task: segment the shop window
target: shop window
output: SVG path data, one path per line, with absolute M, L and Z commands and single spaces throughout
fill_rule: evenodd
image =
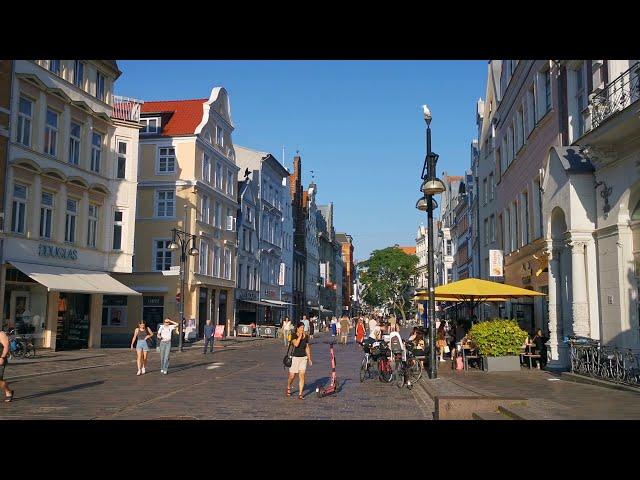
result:
M 103 297 L 102 326 L 115 327 L 127 327 L 127 296 L 105 295 Z

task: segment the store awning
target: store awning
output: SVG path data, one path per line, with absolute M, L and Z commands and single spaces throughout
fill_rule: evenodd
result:
M 286 306 L 291 304 L 274 300 L 267 300 L 263 299 L 262 302 L 263 302 L 267 305 L 273 308 L 286 308 Z
M 53 266 L 20 262 L 10 261 L 12 265 L 37 282 L 47 287 L 48 291 L 55 291 L 81 293 L 91 294 L 130 295 L 140 296 L 141 294 L 121 283 L 113 278 L 106 272 L 84 270 L 66 267 Z
M 274 306 L 270 304 L 262 301 L 250 300 L 243 300 L 239 299 L 239 301 L 241 301 L 258 305 L 265 306 Z

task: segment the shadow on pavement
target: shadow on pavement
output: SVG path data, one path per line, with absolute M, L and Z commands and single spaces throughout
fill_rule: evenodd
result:
M 97 381 L 95 382 L 91 382 L 53 390 L 43 392 L 25 396 L 15 397 L 13 400 L 13 402 L 41 397 L 51 395 L 70 392 L 87 388 L 91 388 L 106 383 L 103 381 Z

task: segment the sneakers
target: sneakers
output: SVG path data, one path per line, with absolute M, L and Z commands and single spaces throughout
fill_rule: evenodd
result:
M 141 375 L 141 371 L 139 368 L 136 375 L 139 376 Z
M 144 374 L 146 373 L 146 370 L 144 366 L 141 370 L 141 373 Z
M 162 375 L 163 374 L 164 374 L 168 373 L 164 370 L 161 370 Z

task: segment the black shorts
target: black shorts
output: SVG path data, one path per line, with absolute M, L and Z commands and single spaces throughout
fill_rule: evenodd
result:
M 5 364 L 4 362 L 1 366 L 0 364 L 0 380 L 3 380 L 4 372 L 7 361 L 5 358 Z

